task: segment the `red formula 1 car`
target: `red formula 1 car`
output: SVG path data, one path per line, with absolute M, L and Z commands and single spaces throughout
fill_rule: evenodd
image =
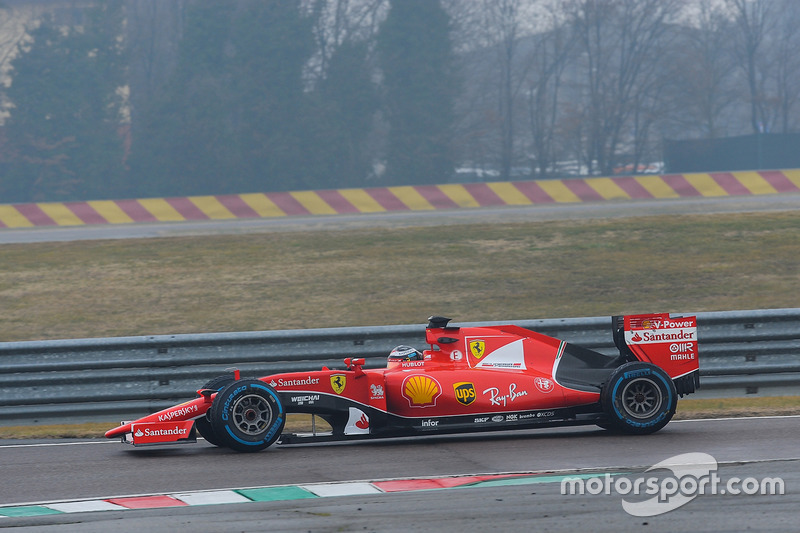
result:
M 516 326 L 450 327 L 447 317 L 431 317 L 425 333 L 430 348 L 422 352 L 406 347 L 393 350 L 385 369 L 363 369 L 364 359 L 345 359 L 346 369 L 275 374 L 257 379 L 240 379 L 238 371 L 213 379 L 198 391 L 198 398 L 109 430 L 105 436 L 138 445 L 195 442 L 197 432 L 212 444 L 246 452 L 262 450 L 278 440 L 280 444 L 315 441 L 338 440 L 590 424 L 634 434 L 650 434 L 664 427 L 674 415 L 678 396 L 694 392 L 699 386 L 698 343 L 695 317 L 671 317 L 668 313 L 612 317 L 612 331 L 620 355 L 610 356 Z M 333 430 L 324 433 L 292 434 L 283 432 L 287 413 L 309 413 L 323 418 Z

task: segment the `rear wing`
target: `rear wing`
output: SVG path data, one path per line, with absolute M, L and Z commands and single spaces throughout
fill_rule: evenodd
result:
M 699 388 L 699 370 L 696 316 L 680 316 L 671 317 L 668 313 L 655 314 L 616 316 L 612 317 L 614 341 L 623 356 L 631 356 L 641 361 L 653 363 L 667 372 L 674 381 L 678 395 L 690 394 Z

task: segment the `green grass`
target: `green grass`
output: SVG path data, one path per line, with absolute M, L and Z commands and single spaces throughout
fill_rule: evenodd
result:
M 5 341 L 423 323 L 430 314 L 448 315 L 458 321 L 510 320 L 604 315 L 645 312 L 686 312 L 795 307 L 800 288 L 797 253 L 800 249 L 800 213 L 787 212 L 766 214 L 703 215 L 502 224 L 467 224 L 459 226 L 363 229 L 59 243 L 13 244 L 0 246 L 0 299 L 3 303 L 0 341 Z

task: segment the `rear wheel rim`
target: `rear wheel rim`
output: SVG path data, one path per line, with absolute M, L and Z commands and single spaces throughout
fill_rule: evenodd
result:
M 661 390 L 655 382 L 646 378 L 638 378 L 625 385 L 621 395 L 622 405 L 627 415 L 632 418 L 641 419 L 646 419 L 651 417 L 658 413 L 663 402 L 663 394 Z

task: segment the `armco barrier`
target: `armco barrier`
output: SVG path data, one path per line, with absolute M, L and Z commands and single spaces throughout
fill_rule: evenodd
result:
M 424 348 L 424 324 L 417 325 L 154 336 L 0 343 L 0 426 L 90 421 L 111 421 L 140 416 L 193 397 L 197 389 L 207 380 L 234 366 L 245 376 L 261 376 L 284 371 L 343 367 L 343 357 L 366 357 L 368 368 L 382 367 L 392 346 L 403 344 Z M 702 388 L 694 397 L 800 394 L 800 309 L 786 309 L 697 313 Z M 614 352 L 610 317 L 507 321 L 512 323 L 609 354 Z M 453 321 L 453 325 L 470 325 Z

